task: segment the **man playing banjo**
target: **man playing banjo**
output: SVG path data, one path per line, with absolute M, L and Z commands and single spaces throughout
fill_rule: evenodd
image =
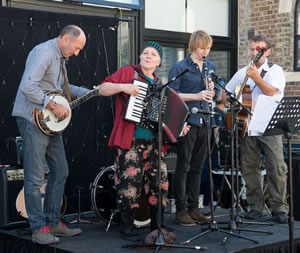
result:
M 83 31 L 80 27 L 73 25 L 67 25 L 61 32 L 57 38 L 51 39 L 36 46 L 32 49 L 28 56 L 23 74 L 17 94 L 12 114 L 16 119 L 19 131 L 23 139 L 24 151 L 24 180 L 25 202 L 32 234 L 32 241 L 41 244 L 59 243 L 59 239 L 55 236 L 74 236 L 82 232 L 79 228 L 69 229 L 60 221 L 61 213 L 61 201 L 64 191 L 64 187 L 68 173 L 68 166 L 66 158 L 62 136 L 59 132 L 50 136 L 41 131 L 35 124 L 33 110 L 34 108 L 50 110 L 57 119 L 61 121 L 70 116 L 71 110 L 64 105 L 55 102 L 50 92 L 69 94 L 65 90 L 70 90 L 69 95 L 74 98 L 85 95 L 90 90 L 73 85 L 68 85 L 68 80 L 66 74 L 65 60 L 74 54 L 76 57 L 86 44 L 86 37 Z M 47 188 L 44 201 L 44 208 L 42 208 L 40 189 L 44 182 L 45 164 L 49 169 Z

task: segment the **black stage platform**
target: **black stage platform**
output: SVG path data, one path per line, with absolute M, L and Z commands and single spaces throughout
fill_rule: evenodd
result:
M 107 253 L 120 252 L 150 252 L 154 249 L 134 249 L 122 248 L 122 246 L 130 243 L 120 237 L 118 231 L 119 225 L 112 225 L 108 232 L 105 232 L 106 224 L 102 221 L 97 221 L 91 224 L 68 225 L 71 226 L 78 226 L 83 230 L 83 234 L 72 238 L 61 238 L 61 242 L 55 246 L 45 246 L 32 243 L 30 234 L 27 228 L 7 229 L 0 229 L 0 252 L 3 253 L 49 253 L 65 253 L 69 252 L 78 253 L 98 253 L 103 252 Z M 211 232 L 191 242 L 188 246 L 197 245 L 208 248 L 204 252 L 265 252 L 288 252 L 289 238 L 289 230 L 287 225 L 274 224 L 273 226 L 242 225 L 239 227 L 272 231 L 274 235 L 269 235 L 251 232 L 241 232 L 240 235 L 259 241 L 259 245 L 252 242 L 227 235 L 221 232 Z M 175 223 L 175 215 L 166 213 L 166 224 L 175 229 L 177 237 L 176 242 L 178 244 L 202 232 L 202 228 L 206 225 L 198 225 L 195 227 L 184 227 Z M 216 220 L 219 222 L 228 220 L 229 209 L 216 208 Z M 300 252 L 300 222 L 295 221 L 295 252 Z M 167 248 L 169 249 L 160 249 L 164 252 L 194 252 L 197 250 Z M 148 234 L 150 228 L 139 228 L 140 233 L 144 235 Z M 264 216 L 258 220 L 270 222 L 272 221 L 270 216 Z M 92 213 L 84 216 L 94 220 L 98 218 Z M 64 220 L 69 220 L 73 217 L 68 217 Z M 220 224 L 219 227 L 224 226 Z

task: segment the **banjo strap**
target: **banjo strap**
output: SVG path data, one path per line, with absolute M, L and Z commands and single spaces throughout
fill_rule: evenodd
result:
M 71 101 L 71 97 L 69 88 L 66 76 L 64 66 L 62 62 L 61 65 L 62 73 L 64 81 L 64 86 L 68 102 L 70 103 Z

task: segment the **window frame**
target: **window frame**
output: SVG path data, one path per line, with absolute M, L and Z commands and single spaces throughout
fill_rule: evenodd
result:
M 229 37 L 217 36 L 212 36 L 213 40 L 213 45 L 212 50 L 221 51 L 228 51 L 230 56 L 228 67 L 229 65 L 228 76 L 232 77 L 237 70 L 237 55 L 238 25 L 238 1 L 230 0 L 229 3 Z M 169 47 L 176 47 L 177 44 L 184 45 L 187 50 L 188 44 L 191 33 L 181 32 L 168 31 L 156 29 L 145 28 L 145 11 L 144 9 L 140 11 L 141 22 L 140 31 L 139 49 L 141 49 L 146 41 L 151 40 L 155 40 L 160 43 L 164 46 Z M 148 0 L 142 0 L 143 2 Z
M 137 9 L 140 9 L 144 8 L 143 1 L 141 0 L 139 0 L 139 4 L 132 4 L 122 3 L 121 1 L 117 2 L 113 2 L 102 0 L 64 0 L 62 1 L 69 2 L 84 3 L 88 4 L 92 4 L 105 6 L 109 6 L 119 8 Z

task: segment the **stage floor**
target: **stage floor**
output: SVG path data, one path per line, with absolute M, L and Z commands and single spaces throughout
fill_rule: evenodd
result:
M 8 252 L 10 253 L 17 252 L 31 252 L 63 252 L 86 253 L 95 253 L 104 252 L 108 253 L 121 252 L 125 253 L 129 252 L 154 251 L 150 248 L 137 249 L 131 248 L 123 248 L 123 246 L 131 243 L 119 237 L 119 225 L 112 225 L 107 233 L 106 230 L 106 225 L 102 220 L 96 221 L 92 224 L 81 224 L 77 225 L 73 224 L 68 226 L 78 226 L 83 230 L 83 234 L 70 238 L 61 238 L 61 242 L 55 246 L 44 246 L 35 244 L 31 242 L 31 236 L 27 228 L 7 229 L 0 229 L 0 253 Z M 258 242 L 257 244 L 251 241 L 218 231 L 211 231 L 187 244 L 189 246 L 198 246 L 207 248 L 206 252 L 280 252 L 288 252 L 289 236 L 289 228 L 288 224 L 281 225 L 274 223 L 274 226 L 240 224 L 240 228 L 263 230 L 273 232 L 272 235 L 254 232 L 248 232 L 240 231 L 237 235 L 249 238 Z M 177 238 L 174 244 L 179 244 L 201 233 L 208 226 L 200 224 L 194 227 L 184 227 L 175 223 L 175 214 L 166 213 L 165 217 L 167 225 L 175 229 Z M 229 209 L 216 208 L 216 219 L 219 228 L 229 226 L 220 223 L 229 221 Z M 295 248 L 298 253 L 300 249 L 300 222 L 295 221 L 294 228 Z M 195 252 L 195 249 L 185 249 L 169 248 L 164 250 L 170 252 Z M 263 216 L 259 221 L 272 223 L 272 218 L 269 216 Z M 86 217 L 93 220 L 98 220 L 94 213 L 83 215 L 82 218 Z M 149 228 L 141 228 L 138 230 L 143 235 L 149 234 Z M 66 221 L 70 220 L 73 217 L 67 216 Z M 206 209 L 204 212 L 210 210 Z

